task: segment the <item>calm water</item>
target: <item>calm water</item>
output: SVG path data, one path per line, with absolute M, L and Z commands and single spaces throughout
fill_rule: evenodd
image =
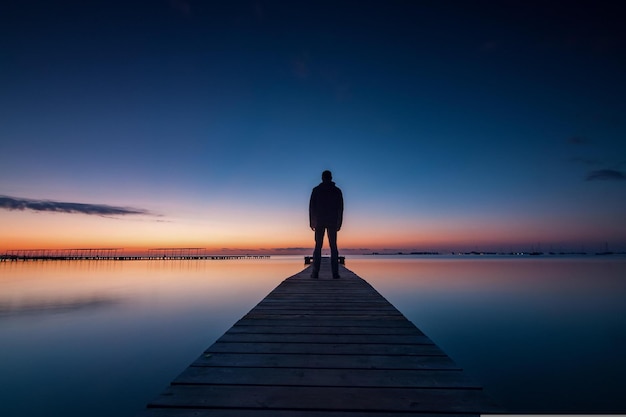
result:
M 40 262 L 0 263 L 0 416 L 28 416 L 49 415 L 134 416 L 195 358 L 285 278 L 303 269 L 301 255 L 267 260 L 214 261 Z M 485 387 L 489 393 L 511 412 L 545 412 L 625 413 L 626 381 L 626 259 L 614 257 L 562 258 L 455 258 L 365 257 L 348 257 L 347 266 L 369 282 Z

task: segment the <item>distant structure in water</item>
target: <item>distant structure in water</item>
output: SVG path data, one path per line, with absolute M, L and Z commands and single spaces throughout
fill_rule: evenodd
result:
M 222 255 L 208 254 L 205 248 L 161 248 L 149 249 L 145 255 L 133 255 L 125 254 L 123 248 L 72 248 L 70 249 L 23 249 L 9 250 L 4 254 L 0 256 L 0 261 L 56 260 L 216 260 L 239 259 L 265 259 L 270 258 L 270 255 L 252 255 L 248 254 L 234 255 Z

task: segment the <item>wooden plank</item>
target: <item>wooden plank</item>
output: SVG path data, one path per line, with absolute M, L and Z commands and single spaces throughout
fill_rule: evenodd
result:
M 193 367 L 188 368 L 174 380 L 173 384 L 237 385 L 279 385 L 302 386 L 370 387 L 387 387 L 426 388 L 430 387 L 445 388 L 480 388 L 476 383 L 467 378 L 463 372 L 454 370 L 395 370 L 391 372 L 384 370 L 359 369 L 353 370 L 335 369 L 278 368 L 268 372 L 266 368 L 219 368 Z
M 284 326 L 303 327 L 354 327 L 352 328 L 364 327 L 384 329 L 415 329 L 421 333 L 414 325 L 403 317 L 394 316 L 383 319 L 379 318 L 373 319 L 367 317 L 351 318 L 338 318 L 316 317 L 301 318 L 281 317 L 274 317 L 265 319 L 261 318 L 243 318 L 236 323 L 234 327 L 243 326 L 254 326 L 258 325 L 263 326 L 280 327 Z
M 360 411 L 333 411 L 299 410 L 265 410 L 260 408 L 250 409 L 209 409 L 187 408 L 149 408 L 142 413 L 142 417 L 373 417 L 382 416 L 389 417 L 390 413 L 384 412 Z M 391 414 L 394 417 L 470 417 L 479 417 L 479 414 L 471 414 L 449 413 L 443 415 L 439 413 L 400 412 Z
M 274 354 L 256 353 L 250 354 L 228 353 L 204 353 L 194 362 L 192 366 L 231 367 L 291 368 L 295 367 L 306 368 L 368 369 L 461 369 L 447 356 L 431 356 L 367 355 L 310 354 Z
M 348 335 L 348 334 L 371 335 L 419 335 L 424 336 L 423 333 L 414 327 L 394 328 L 383 327 L 349 326 L 305 326 L 283 325 L 279 326 L 261 325 L 248 325 L 246 326 L 237 324 L 227 331 L 229 334 L 236 333 L 254 333 L 277 334 L 299 334 L 303 333 L 312 334 L 331 334 L 335 335 L 340 334 Z
M 246 317 L 259 316 L 279 316 L 283 315 L 288 316 L 315 316 L 338 317 L 395 317 L 404 317 L 398 312 L 391 310 L 383 311 L 374 309 L 366 310 L 362 309 L 358 310 L 354 309 L 346 310 L 331 310 L 299 309 L 295 308 L 291 310 L 261 310 L 255 309 L 246 315 Z
M 434 356 L 446 356 L 444 352 L 437 346 L 433 344 L 427 345 L 405 345 L 383 344 L 330 344 L 308 343 L 225 343 L 216 342 L 204 352 L 207 353 L 271 353 L 276 354 L 281 353 L 285 354 L 289 353 L 294 354 L 325 354 L 348 355 L 384 355 L 391 356 L 395 355 Z
M 293 410 L 346 411 L 423 412 L 440 412 L 481 413 L 498 410 L 495 406 L 486 403 L 481 389 L 401 388 L 337 387 L 260 386 L 213 385 L 171 385 L 148 406 L 208 408 L 255 408 Z
M 337 294 L 341 296 L 345 296 L 349 294 L 375 294 L 376 290 L 364 281 L 357 279 L 346 279 L 338 281 L 326 280 L 297 280 L 283 281 L 272 294 L 273 297 L 282 294 L 290 296 L 297 294 Z M 343 291 L 336 291 L 340 289 Z
M 254 309 L 272 309 L 276 310 L 283 309 L 291 310 L 296 309 L 302 309 L 329 310 L 333 311 L 339 309 L 361 309 L 365 310 L 369 309 L 386 311 L 384 310 L 389 310 L 398 311 L 395 307 L 388 303 L 376 302 L 331 302 L 333 303 L 324 302 L 296 301 L 282 302 L 267 302 L 259 303 Z
M 338 315 L 342 313 L 371 314 L 375 316 L 380 314 L 389 315 L 397 315 L 402 314 L 394 307 L 382 307 L 372 306 L 354 307 L 342 305 L 324 307 L 308 304 L 306 305 L 297 305 L 290 308 L 289 307 L 259 306 L 254 309 L 255 312 L 263 314 L 263 313 L 272 312 L 276 314 L 286 313 L 325 314 Z
M 267 342 L 280 343 L 316 343 L 339 344 L 366 344 L 370 343 L 377 344 L 383 343 L 396 344 L 434 344 L 428 337 L 421 335 L 373 335 L 351 334 L 310 334 L 306 333 L 296 334 L 234 333 L 228 332 L 218 339 L 218 342 L 228 342 L 251 343 Z
M 273 298 L 260 302 L 257 306 L 276 306 L 281 305 L 290 308 L 296 307 L 302 304 L 315 304 L 316 307 L 330 307 L 349 306 L 368 305 L 393 307 L 393 305 L 383 300 L 370 299 L 370 296 L 359 295 L 355 295 L 346 300 L 334 298 L 337 296 L 331 295 L 321 297 L 292 297 L 279 299 Z

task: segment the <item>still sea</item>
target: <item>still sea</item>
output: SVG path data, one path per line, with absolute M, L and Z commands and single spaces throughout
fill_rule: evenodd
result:
M 304 268 L 302 256 L 274 256 L 269 259 L 158 261 L 50 261 L 0 262 L 0 416 L 134 416 L 200 354 L 279 283 Z M 626 413 L 626 256 L 587 256 L 571 257 L 547 256 L 510 257 L 504 256 L 347 256 L 346 266 L 366 280 L 425 333 L 510 413 Z

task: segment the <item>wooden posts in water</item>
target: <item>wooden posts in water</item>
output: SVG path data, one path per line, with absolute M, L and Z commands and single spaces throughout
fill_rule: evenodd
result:
M 468 379 L 459 367 L 425 335 L 365 281 L 340 265 L 341 279 L 332 279 L 328 260 L 324 259 L 318 280 L 309 278 L 309 267 L 284 281 L 203 353 L 166 388 L 164 392 L 149 403 L 141 417 L 241 416 L 246 417 L 318 417 L 413 416 L 439 414 L 462 416 L 500 411 L 477 384 Z
M 24 249 L 10 250 L 0 256 L 0 261 L 37 261 L 60 260 L 112 260 L 116 261 L 127 260 L 219 260 L 242 259 L 269 259 L 271 255 L 252 255 L 248 254 L 242 255 L 221 255 L 207 254 L 204 248 L 163 248 L 149 249 L 147 254 L 139 255 L 133 255 L 124 253 L 122 248 L 78 248 L 76 249 Z

